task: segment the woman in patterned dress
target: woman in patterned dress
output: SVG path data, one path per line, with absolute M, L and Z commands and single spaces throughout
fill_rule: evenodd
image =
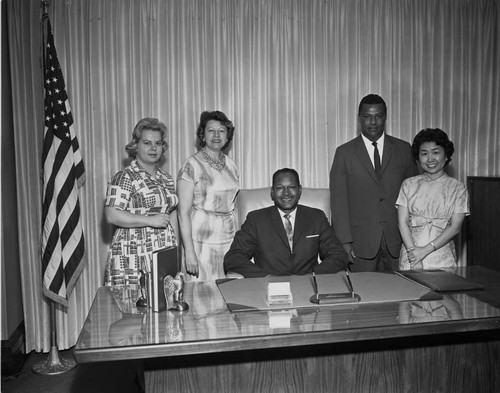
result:
M 419 132 L 414 139 L 412 146 L 412 152 L 413 156 L 421 166 L 423 173 L 417 176 L 406 179 L 402 184 L 396 204 L 398 211 L 399 227 L 403 241 L 400 257 L 400 270 L 417 269 L 452 268 L 456 266 L 456 253 L 453 239 L 460 231 L 465 216 L 469 214 L 467 189 L 464 184 L 446 174 L 445 169 L 451 160 L 454 150 L 454 146 L 445 132 L 439 129 L 426 129 Z
M 105 280 L 105 285 L 139 284 L 140 272 L 149 270 L 149 264 L 153 251 L 177 245 L 176 237 L 170 221 L 170 214 L 176 206 L 178 201 L 173 178 L 158 167 L 161 158 L 168 146 L 165 139 L 167 130 L 165 124 L 154 118 L 144 118 L 138 122 L 134 129 L 131 140 L 125 148 L 129 156 L 134 158 L 128 166 L 114 175 L 108 185 L 105 203 L 105 214 L 107 221 L 117 227 L 108 253 Z
M 201 113 L 197 135 L 202 149 L 187 159 L 179 171 L 177 179 L 178 183 L 179 206 L 178 211 L 180 228 L 185 254 L 185 269 L 188 274 L 188 280 L 209 281 L 225 277 L 223 266 L 223 258 L 230 246 L 235 232 L 234 214 L 235 199 L 239 189 L 239 172 L 234 162 L 221 151 L 228 146 L 234 135 L 234 126 L 224 113 L 217 111 Z

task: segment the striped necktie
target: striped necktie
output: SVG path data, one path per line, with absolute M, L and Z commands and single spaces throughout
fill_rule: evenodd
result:
M 287 214 L 284 214 L 285 222 L 285 228 L 291 251 L 293 251 L 293 231 L 291 222 L 289 216 L 290 218 L 290 214 L 289 213 L 285 213 Z

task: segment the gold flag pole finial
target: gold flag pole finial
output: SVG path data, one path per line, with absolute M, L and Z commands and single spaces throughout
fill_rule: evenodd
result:
M 46 14 L 47 14 L 48 8 L 50 4 L 50 0 L 41 0 L 41 3 L 43 7 L 43 13 Z

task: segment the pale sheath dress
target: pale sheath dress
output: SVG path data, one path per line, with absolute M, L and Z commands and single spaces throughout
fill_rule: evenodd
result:
M 135 214 L 146 215 L 152 215 L 160 213 L 169 213 L 176 207 L 178 200 L 175 190 L 174 180 L 170 175 L 158 168 L 155 174 L 156 180 L 134 159 L 130 165 L 114 175 L 108 185 L 105 205 Z M 143 227 L 135 228 L 127 228 L 117 227 L 108 254 L 105 275 L 105 285 L 128 285 L 139 284 L 139 271 L 148 270 L 153 251 L 177 245 L 176 237 L 170 222 L 166 228 Z
M 395 206 L 404 206 L 408 208 L 410 216 L 410 227 L 413 240 L 415 245 L 421 247 L 433 241 L 450 225 L 450 220 L 453 214 L 460 213 L 469 214 L 468 192 L 465 185 L 459 181 L 445 174 L 436 180 L 431 180 L 423 174 L 405 180 L 402 184 L 398 198 Z M 422 261 L 424 269 L 456 267 L 456 253 L 454 241 L 452 240 L 444 246 L 431 253 Z M 409 270 L 410 266 L 406 249 L 403 244 L 400 254 L 400 269 Z
M 223 265 L 223 259 L 231 244 L 235 233 L 234 209 L 236 196 L 239 190 L 239 172 L 234 162 L 226 155 L 225 166 L 220 172 L 210 166 L 199 151 L 187 159 L 180 169 L 176 180 L 183 180 L 194 183 L 194 192 L 191 213 L 192 238 L 199 265 L 199 278 L 189 275 L 184 276 L 187 281 L 210 281 L 225 277 Z

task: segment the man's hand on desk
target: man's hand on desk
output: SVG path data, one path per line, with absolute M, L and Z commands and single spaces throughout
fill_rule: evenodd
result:
M 235 272 L 228 272 L 226 276 L 226 278 L 228 278 L 241 279 L 245 277 L 239 273 Z

